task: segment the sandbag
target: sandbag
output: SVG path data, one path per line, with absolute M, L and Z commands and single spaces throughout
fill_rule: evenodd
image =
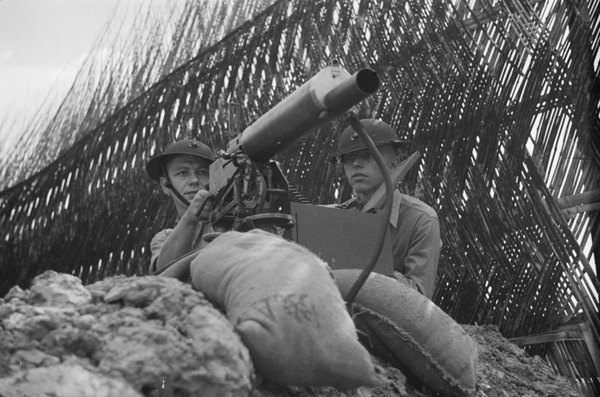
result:
M 368 336 L 366 343 L 375 354 L 404 371 L 409 371 L 408 376 L 413 375 L 431 389 L 449 396 L 462 396 L 474 393 L 476 384 L 475 371 L 478 358 L 477 345 L 462 327 L 430 300 L 397 280 L 377 273 L 371 273 L 354 300 L 353 317 L 357 328 Z M 351 269 L 331 270 L 342 295 L 345 297 L 360 274 L 360 270 Z
M 201 251 L 191 264 L 192 285 L 223 310 L 249 350 L 258 374 L 276 384 L 311 386 L 333 386 L 339 388 L 355 388 L 361 386 L 380 386 L 384 384 L 381 368 L 374 366 L 369 353 L 359 342 L 354 324 L 347 311 L 343 300 L 325 263 L 307 249 L 273 234 L 258 229 L 245 233 L 227 232 L 217 238 Z

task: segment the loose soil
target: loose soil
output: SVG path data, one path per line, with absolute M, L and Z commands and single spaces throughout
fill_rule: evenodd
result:
M 112 277 L 88 286 L 82 286 L 80 280 L 72 276 L 47 271 L 38 277 L 29 290 L 14 288 L 0 302 L 0 397 L 45 396 L 111 397 L 170 396 L 242 396 L 261 397 L 354 396 L 358 397 L 389 396 L 438 397 L 436 393 L 406 378 L 401 371 L 373 358 L 386 372 L 387 383 L 384 387 L 341 390 L 329 388 L 278 386 L 263 382 L 255 372 L 247 351 L 226 318 L 190 286 L 173 279 L 154 277 L 125 278 Z M 554 374 L 551 368 L 540 358 L 531 356 L 502 336 L 494 326 L 462 325 L 478 345 L 479 359 L 476 369 L 477 386 L 474 397 L 550 397 L 580 396 L 565 378 Z

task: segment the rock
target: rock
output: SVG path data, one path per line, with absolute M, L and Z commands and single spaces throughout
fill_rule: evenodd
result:
M 91 301 L 91 294 L 82 284 L 80 279 L 74 276 L 67 274 L 59 273 L 52 271 L 46 271 L 34 279 L 33 283 L 30 289 L 29 303 L 34 305 L 57 306 L 79 305 L 87 303 Z
M 48 397 L 112 397 L 116 396 L 123 397 L 143 397 L 123 380 L 111 379 L 103 375 L 88 370 L 78 365 L 55 365 L 50 367 L 32 368 L 6 378 L 0 378 L 0 395 L 4 397 L 21 397 L 25 396 Z
M 162 397 L 195 395 L 218 396 L 248 396 L 252 390 L 255 376 L 249 353 L 227 319 L 206 300 L 203 295 L 189 286 L 174 279 L 158 277 L 112 277 L 86 287 L 74 277 L 47 271 L 34 280 L 31 290 L 13 289 L 0 304 L 0 351 L 7 351 L 9 355 L 0 355 L 0 378 L 4 385 L 20 385 L 21 394 L 46 393 L 41 389 L 24 388 L 22 380 L 34 378 L 46 383 L 52 374 L 59 380 L 65 370 L 63 363 L 70 362 L 79 377 L 71 382 L 87 379 L 98 387 L 94 395 L 151 395 L 158 392 Z M 128 386 L 137 394 L 115 393 L 121 386 L 103 381 L 107 377 Z M 57 380 L 58 391 L 67 383 Z M 57 395 L 68 395 L 57 391 Z

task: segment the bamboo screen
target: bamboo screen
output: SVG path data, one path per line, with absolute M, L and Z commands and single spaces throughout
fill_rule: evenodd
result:
M 231 9 L 208 1 L 188 1 L 182 11 L 171 10 L 161 17 L 172 25 L 150 24 L 151 15 L 141 15 L 146 24 L 145 36 L 137 35 L 128 55 L 133 64 L 114 56 L 101 63 L 89 61 L 59 111 L 44 126 L 36 121 L 23 137 L 14 153 L 2 160 L 3 190 L 0 194 L 0 297 L 16 284 L 25 287 L 34 276 L 48 269 L 75 274 L 87 284 L 114 274 L 137 275 L 148 274 L 149 242 L 154 233 L 173 224 L 175 211 L 144 171 L 145 162 L 175 139 L 200 138 L 217 149 L 225 149 L 229 103 L 239 103 L 248 122 L 261 115 L 335 59 L 350 72 L 367 67 L 379 73 L 381 89 L 358 109 L 361 116 L 375 116 L 391 123 L 422 157 L 401 186 L 438 211 L 444 243 L 434 301 L 460 323 L 494 323 L 506 337 L 541 333 L 555 328 L 563 317 L 582 312 L 593 327 L 598 341 L 598 282 L 594 275 L 591 249 L 581 250 L 579 241 L 597 240 L 598 211 L 580 213 L 566 220 L 555 199 L 599 189 L 598 136 L 598 82 L 593 59 L 598 56 L 598 26 L 594 19 L 600 1 L 441 1 L 389 0 L 391 1 L 236 1 Z M 277 156 L 289 181 L 313 203 L 329 203 L 349 197 L 349 188 L 328 160 L 344 125 L 341 118 L 306 136 Z

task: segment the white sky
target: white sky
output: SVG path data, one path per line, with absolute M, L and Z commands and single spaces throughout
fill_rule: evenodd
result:
M 115 10 L 126 10 L 128 4 L 137 3 L 144 0 L 0 0 L 0 123 L 8 118 L 12 120 L 28 120 L 51 91 L 53 100 L 59 101 L 69 89 L 77 72 Z M 2 135 L 0 137 L 0 145 L 4 144 Z

